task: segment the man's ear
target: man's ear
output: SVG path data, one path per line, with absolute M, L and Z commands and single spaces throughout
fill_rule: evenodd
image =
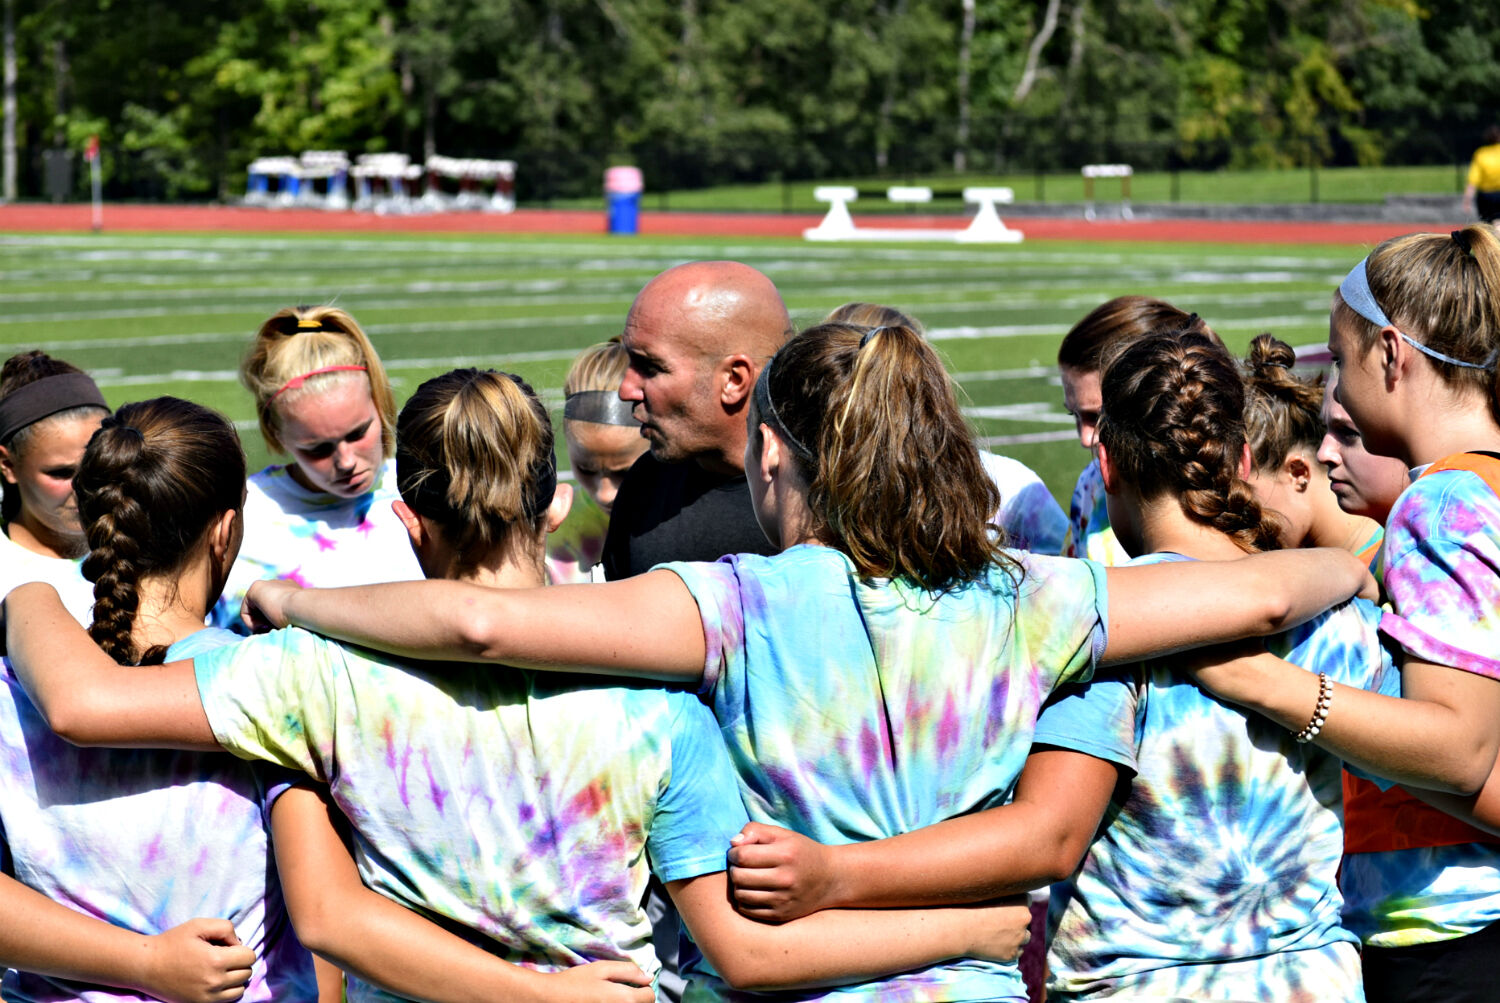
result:
M 565 482 L 559 482 L 547 511 L 545 524 L 547 533 L 555 532 L 565 520 L 571 509 L 575 496 L 575 490 L 573 485 Z
M 736 354 L 725 357 L 719 362 L 719 370 L 721 378 L 720 396 L 722 405 L 727 409 L 733 410 L 747 401 L 753 389 L 758 372 L 757 364 L 748 355 Z

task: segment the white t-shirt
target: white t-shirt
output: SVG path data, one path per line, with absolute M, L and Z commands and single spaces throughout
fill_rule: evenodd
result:
M 412 551 L 406 530 L 392 510 L 390 503 L 398 498 L 394 460 L 386 461 L 372 491 L 351 499 L 305 489 L 293 479 L 287 466 L 271 465 L 248 478 L 244 518 L 245 530 L 241 550 L 223 592 L 209 619 L 212 625 L 243 631 L 239 618 L 241 602 L 251 582 L 268 578 L 287 579 L 306 587 L 336 587 L 419 579 L 424 577 Z
M 980 450 L 980 457 L 987 473 L 1001 494 L 1002 501 L 996 520 L 1006 532 L 1007 545 L 1015 549 L 1056 556 L 1060 555 L 1069 520 L 1040 477 L 1027 466 L 1012 458 Z
M 0 599 L 20 585 L 32 582 L 44 582 L 50 584 L 57 590 L 66 609 L 81 624 L 86 627 L 92 622 L 93 585 L 81 576 L 81 559 L 52 558 L 35 553 L 13 542 L 0 531 Z

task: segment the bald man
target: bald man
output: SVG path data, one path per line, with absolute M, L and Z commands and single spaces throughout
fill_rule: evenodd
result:
M 654 277 L 638 295 L 627 317 L 621 338 L 631 360 L 619 396 L 632 404 L 650 448 L 630 470 L 615 500 L 603 556 L 604 575 L 611 580 L 633 576 L 667 560 L 714 560 L 729 553 L 772 553 L 755 519 L 743 470 L 748 405 L 759 370 L 792 333 L 787 307 L 770 279 L 748 265 L 723 260 L 679 265 Z

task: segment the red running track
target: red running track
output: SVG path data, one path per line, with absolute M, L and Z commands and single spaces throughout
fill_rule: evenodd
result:
M 114 232 L 219 232 L 603 234 L 604 210 L 521 209 L 509 215 L 466 213 L 394 216 L 301 209 L 275 210 L 243 207 L 106 204 L 103 215 L 104 229 Z M 1446 230 L 1461 223 L 1357 223 L 1183 220 L 1085 221 L 1079 219 L 1031 218 L 1013 220 L 1014 226 L 1035 240 L 1236 243 L 1312 243 L 1373 245 L 1389 237 L 1425 229 Z M 819 221 L 819 216 L 750 213 L 665 212 L 645 210 L 640 215 L 641 234 L 730 237 L 796 237 Z M 86 204 L 0 204 L 0 232 L 62 232 L 90 230 L 90 207 Z M 900 215 L 856 218 L 858 223 L 889 228 L 963 228 L 967 221 L 955 216 Z

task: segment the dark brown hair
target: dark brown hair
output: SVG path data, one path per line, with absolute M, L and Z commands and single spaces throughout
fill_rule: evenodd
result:
M 1244 422 L 1244 387 L 1234 361 L 1223 347 L 1194 330 L 1147 336 L 1122 350 L 1104 374 L 1101 383 L 1102 409 L 1098 435 L 1118 476 L 1150 500 L 1165 494 L 1175 495 L 1187 517 L 1223 532 L 1246 552 L 1278 548 L 1277 525 L 1258 503 L 1248 483 L 1238 475 L 1246 438 Z
M 1195 314 L 1190 314 L 1160 299 L 1130 294 L 1110 300 L 1095 308 L 1075 324 L 1059 345 L 1057 360 L 1059 365 L 1086 372 L 1102 372 L 1115 350 L 1153 333 L 1164 331 L 1191 330 L 1208 335 L 1217 341 L 1217 335 Z
M 930 591 L 950 590 L 980 578 L 995 563 L 1014 568 L 1001 549 L 1002 537 L 989 521 L 999 506 L 999 493 L 984 470 L 972 432 L 960 411 L 947 372 L 932 347 L 910 327 L 889 325 L 861 344 L 869 328 L 837 322 L 816 325 L 793 338 L 773 359 L 767 388 L 786 431 L 813 453 L 813 462 L 798 461 L 809 484 L 808 503 L 816 523 L 813 530 L 847 555 L 864 578 L 904 578 Z
M 423 382 L 404 406 L 397 421 L 398 465 L 403 497 L 423 490 L 424 481 L 443 487 L 439 497 L 419 509 L 440 524 L 446 541 L 462 556 L 478 559 L 496 546 L 510 544 L 517 529 L 534 535 L 546 511 L 535 512 L 535 519 L 527 519 L 528 495 L 554 456 L 554 433 L 545 407 L 529 384 L 502 372 L 469 368 L 452 371 Z
M 83 370 L 62 360 L 54 358 L 39 350 L 32 350 L 9 357 L 0 369 L 0 399 L 22 387 L 44 378 L 68 374 L 83 374 Z M 50 422 L 108 412 L 93 405 L 84 405 L 55 413 L 17 430 L 4 445 L 16 456 L 28 448 L 33 437 Z M 0 502 L 0 514 L 7 522 L 16 520 L 20 512 L 21 500 L 20 492 L 8 483 L 4 483 L 3 498 Z
M 1432 350 L 1467 362 L 1482 363 L 1500 348 L 1500 238 L 1489 224 L 1472 224 L 1452 234 L 1419 233 L 1388 239 L 1367 257 L 1366 274 L 1371 293 L 1394 327 Z M 1439 378 L 1450 385 L 1480 388 L 1488 394 L 1492 413 L 1500 420 L 1500 408 L 1496 399 L 1496 368 L 1493 363 L 1486 369 L 1456 366 L 1433 360 L 1432 364 Z M 1362 352 L 1368 352 L 1377 340 L 1381 327 L 1354 312 L 1341 298 L 1335 298 L 1333 321 L 1354 333 Z
M 1243 365 L 1246 391 L 1245 420 L 1254 469 L 1258 471 L 1277 470 L 1295 448 L 1304 447 L 1315 453 L 1326 431 L 1321 414 L 1324 382 L 1322 376 L 1301 376 L 1292 371 L 1297 358 L 1292 347 L 1264 332 L 1253 340 Z
M 120 664 L 148 664 L 161 661 L 165 646 L 138 653 L 131 638 L 139 603 L 138 584 L 148 576 L 167 576 L 182 567 L 218 515 L 242 508 L 246 473 L 244 454 L 233 426 L 218 412 L 179 398 L 163 397 L 124 405 L 104 421 L 87 446 L 74 481 L 81 519 L 90 551 L 82 565 L 83 576 L 96 585 L 91 637 Z

